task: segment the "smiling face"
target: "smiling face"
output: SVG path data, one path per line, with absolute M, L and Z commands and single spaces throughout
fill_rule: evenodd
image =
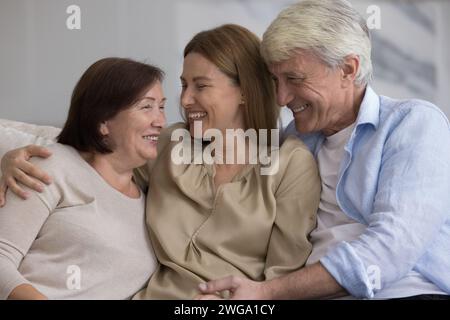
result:
M 156 158 L 157 154 L 157 142 L 161 129 L 165 126 L 166 122 L 164 111 L 165 98 L 162 89 L 161 83 L 158 81 L 150 88 L 145 93 L 137 102 L 128 108 L 120 112 L 113 118 L 103 123 L 100 128 L 100 132 L 108 137 L 108 142 L 112 147 L 114 155 L 119 158 L 124 159 L 124 162 L 131 163 L 135 166 L 143 165 L 147 160 Z
M 330 68 L 318 58 L 311 53 L 303 50 L 297 52 L 294 56 L 289 59 L 279 63 L 273 63 L 269 67 L 277 86 L 277 101 L 280 106 L 286 105 L 292 112 L 294 117 L 297 131 L 301 133 L 308 133 L 321 131 L 326 135 L 333 134 L 351 124 L 355 117 L 353 103 L 350 97 L 352 93 L 351 89 L 353 82 L 348 80 L 347 75 L 342 68 Z
M 241 106 L 242 98 L 240 88 L 229 77 L 219 70 L 219 68 L 201 55 L 193 52 L 186 55 L 183 66 L 183 72 L 181 76 L 182 89 L 181 98 L 181 104 L 185 111 L 186 117 L 188 119 L 190 131 L 192 136 L 194 135 L 194 121 L 201 121 L 203 134 L 209 127 L 221 130 L 225 134 L 225 129 L 245 129 L 244 125 L 242 105 Z

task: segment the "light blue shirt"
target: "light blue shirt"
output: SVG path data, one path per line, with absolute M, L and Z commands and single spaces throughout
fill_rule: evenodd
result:
M 347 216 L 367 226 L 365 232 L 354 241 L 344 242 L 330 249 L 320 261 L 342 287 L 355 297 L 371 298 L 379 291 L 401 279 L 411 270 L 415 270 L 450 295 L 450 125 L 445 115 L 433 104 L 420 100 L 394 100 L 377 94 L 368 86 L 357 117 L 356 125 L 346 146 L 343 160 L 340 167 L 336 196 L 339 206 Z M 295 130 L 295 122 L 290 122 L 283 136 L 293 134 L 302 139 L 316 157 L 325 137 L 322 133 L 300 134 Z M 378 270 L 379 280 L 374 282 L 373 271 Z

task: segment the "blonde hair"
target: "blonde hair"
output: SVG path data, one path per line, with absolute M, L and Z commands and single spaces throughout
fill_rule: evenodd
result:
M 267 63 L 277 63 L 288 59 L 295 55 L 296 48 L 308 50 L 321 59 L 324 63 L 333 68 L 340 66 L 348 55 L 355 54 L 360 58 L 360 66 L 355 81 L 358 85 L 366 85 L 372 78 L 371 45 L 369 30 L 364 19 L 352 6 L 347 0 L 306 0 L 290 6 L 281 12 L 271 24 L 264 34 L 261 46 L 261 53 Z
M 241 90 L 245 101 L 244 112 L 245 129 L 276 129 L 279 112 L 279 108 L 276 103 L 275 90 L 274 84 L 263 58 L 260 53 L 260 39 L 254 34 L 244 27 L 232 24 L 227 24 L 216 28 L 198 33 L 190 41 L 186 46 L 184 52 L 184 58 L 190 53 L 196 53 L 200 54 L 214 64 L 236 84 Z M 270 141 L 270 132 L 268 132 L 268 141 Z

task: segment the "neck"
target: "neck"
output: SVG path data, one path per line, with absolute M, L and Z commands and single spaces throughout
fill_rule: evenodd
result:
M 228 137 L 227 135 L 223 135 L 223 145 L 221 146 L 217 145 L 217 148 L 215 148 L 214 156 L 218 159 L 223 159 L 223 164 L 216 163 L 216 166 L 219 166 L 223 168 L 227 167 L 231 167 L 235 165 L 239 165 L 246 164 L 250 162 L 250 142 L 244 137 L 238 136 L 240 137 L 232 136 Z M 227 156 L 231 157 L 232 161 L 231 163 L 227 163 Z M 233 157 L 230 155 L 234 155 Z
M 365 92 L 366 86 L 355 86 L 353 90 L 349 91 L 349 93 L 345 96 L 344 100 L 344 104 L 347 108 L 343 108 L 343 112 L 336 115 L 337 119 L 334 123 L 334 125 L 329 127 L 322 130 L 322 132 L 325 136 L 329 136 L 334 134 L 346 128 L 355 122 L 357 118 L 361 104 L 363 100 Z
M 92 166 L 107 183 L 115 189 L 124 194 L 130 197 L 139 197 L 139 192 L 132 179 L 133 177 L 133 171 L 134 167 L 128 166 L 118 159 L 114 153 L 108 154 L 101 154 L 80 152 L 80 154 L 85 161 Z

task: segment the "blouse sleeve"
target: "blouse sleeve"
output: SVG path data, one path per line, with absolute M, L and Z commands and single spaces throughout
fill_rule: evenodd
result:
M 321 188 L 320 179 L 316 163 L 312 155 L 305 147 L 300 147 L 291 152 L 288 158 L 275 194 L 276 200 L 276 216 L 269 244 L 266 258 L 265 275 L 266 280 L 272 279 L 296 270 L 304 266 L 312 249 L 312 245 L 309 241 L 309 235 L 316 225 L 316 215 L 319 204 Z M 280 170 L 283 166 L 281 161 Z
M 140 189 L 145 191 L 146 193 L 147 191 L 148 185 L 151 169 L 151 164 L 148 163 L 138 168 L 134 169 L 133 173 L 134 179 L 136 183 L 140 188 Z

